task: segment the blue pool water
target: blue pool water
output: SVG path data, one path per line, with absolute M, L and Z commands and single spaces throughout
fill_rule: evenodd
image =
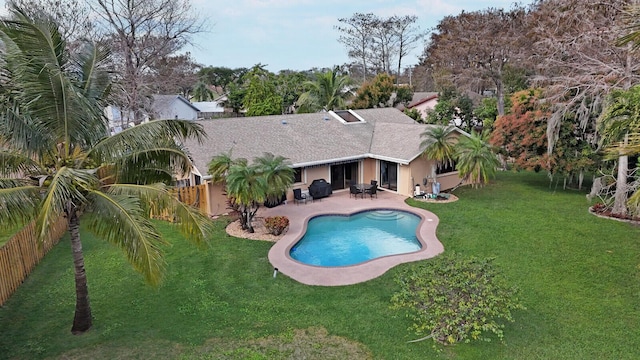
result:
M 421 218 L 409 212 L 390 210 L 373 210 L 358 213 L 350 216 L 330 215 L 319 216 L 311 219 L 308 224 L 306 234 L 290 249 L 290 255 L 293 259 L 306 264 L 331 267 L 353 265 L 384 256 L 414 252 L 420 249 L 421 245 L 416 236 L 416 230 Z

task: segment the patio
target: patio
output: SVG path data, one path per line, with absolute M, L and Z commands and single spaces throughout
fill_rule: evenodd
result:
M 385 191 L 378 191 L 378 198 L 350 198 L 348 189 L 343 191 L 334 192 L 332 196 L 311 202 L 296 204 L 292 201 L 286 204 L 272 208 L 261 208 L 257 216 L 261 217 L 276 216 L 287 216 L 290 221 L 289 229 L 285 235 L 273 245 L 269 252 L 269 259 L 274 268 L 297 281 L 309 285 L 333 286 L 348 285 L 363 282 L 380 276 L 393 267 L 403 263 L 428 259 L 433 257 L 443 252 L 444 248 L 436 236 L 436 230 L 438 223 L 438 218 L 432 212 L 408 206 L 404 201 L 406 197 Z M 416 214 L 422 218 L 417 231 L 417 237 L 423 247 L 417 252 L 405 254 L 388 256 L 375 259 L 357 265 L 341 267 L 322 267 L 303 264 L 292 259 L 289 255 L 290 248 L 305 234 L 307 221 L 312 217 L 323 214 L 339 214 L 346 215 L 369 209 L 388 209 L 409 211 Z

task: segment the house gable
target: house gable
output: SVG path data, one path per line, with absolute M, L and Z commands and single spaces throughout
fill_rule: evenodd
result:
M 179 95 L 153 95 L 152 112 L 154 117 L 158 119 L 170 119 L 193 120 L 197 120 L 199 109 L 193 105 L 186 99 Z

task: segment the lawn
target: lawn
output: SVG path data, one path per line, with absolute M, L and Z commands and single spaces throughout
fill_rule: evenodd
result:
M 406 344 L 417 336 L 406 330 L 410 325 L 403 313 L 388 309 L 390 297 L 397 288 L 393 280 L 396 269 L 375 280 L 356 285 L 330 288 L 301 285 L 281 274 L 274 280 L 267 255 L 271 243 L 232 238 L 223 231 L 225 222 L 221 220 L 208 248 L 198 248 L 184 241 L 167 223 L 160 226 L 173 246 L 167 248 L 167 272 L 163 285 L 156 289 L 145 285 L 116 249 L 82 232 L 95 328 L 83 336 L 71 336 L 70 331 L 74 308 L 73 272 L 68 238 L 57 245 L 0 311 L 0 358 L 46 358 L 85 359 L 138 358 L 224 359 L 346 358 L 407 359 L 429 358 L 490 359 L 640 359 L 640 228 L 626 223 L 597 218 L 588 213 L 584 192 L 551 186 L 543 173 L 502 173 L 489 185 L 481 189 L 461 188 L 454 192 L 461 200 L 446 204 L 409 203 L 427 208 L 440 216 L 438 235 L 446 249 L 480 257 L 492 256 L 511 283 L 519 285 L 526 310 L 515 313 L 516 322 L 505 327 L 505 342 L 463 344 L 436 350 L 430 341 Z
M 16 233 L 23 227 L 19 225 L 17 226 L 12 226 L 14 225 L 6 227 L 4 225 L 0 230 L 0 247 L 2 246 L 16 234 Z

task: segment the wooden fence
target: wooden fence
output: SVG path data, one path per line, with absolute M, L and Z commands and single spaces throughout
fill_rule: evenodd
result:
M 195 207 L 205 214 L 209 213 L 208 212 L 207 191 L 207 184 L 202 184 L 200 185 L 185 187 L 176 188 L 173 190 L 180 201 Z
M 53 227 L 51 232 L 48 237 L 40 244 L 37 243 L 33 222 L 14 235 L 4 246 L 0 247 L 0 306 L 4 305 L 5 302 L 14 292 L 26 278 L 49 250 L 57 243 L 67 230 L 67 224 L 66 219 L 61 217 Z
M 183 187 L 175 188 L 171 190 L 179 200 L 200 210 L 204 214 L 208 214 L 208 205 L 206 191 L 207 193 L 207 184 L 200 184 L 202 185 Z M 150 214 L 154 218 L 169 221 L 174 221 L 174 216 L 167 211 L 160 214 Z

